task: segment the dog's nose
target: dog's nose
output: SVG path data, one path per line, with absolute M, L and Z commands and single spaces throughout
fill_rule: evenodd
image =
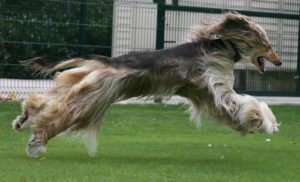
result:
M 282 64 L 283 63 L 279 61 L 276 65 L 277 66 L 281 66 Z

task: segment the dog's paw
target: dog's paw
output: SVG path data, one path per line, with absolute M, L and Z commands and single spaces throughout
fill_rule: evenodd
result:
M 243 125 L 244 130 L 249 133 L 258 132 L 264 133 L 271 134 L 278 132 L 279 130 L 278 128 L 279 124 L 277 124 L 276 119 L 274 115 L 268 106 L 265 104 L 263 108 L 260 103 L 260 109 L 253 109 L 246 113 L 245 119 Z
M 21 131 L 25 129 L 30 128 L 30 127 L 33 123 L 32 117 L 30 117 L 27 115 L 19 115 L 21 116 L 17 116 L 15 120 L 13 120 L 12 124 L 12 128 L 15 130 L 20 132 Z
M 263 119 L 261 115 L 261 113 L 254 111 L 253 112 L 248 114 L 247 118 L 246 122 L 247 121 L 246 127 L 249 133 L 253 132 L 260 131 L 261 129 L 261 127 L 263 123 Z
M 280 124 L 278 124 L 275 116 L 272 111 L 268 106 L 266 103 L 262 102 L 259 103 L 261 109 L 263 120 L 262 127 L 261 125 L 261 130 L 266 133 L 271 134 L 279 132 L 279 128 Z
M 15 120 L 13 120 L 12 124 L 12 128 L 17 131 L 22 131 L 22 125 L 23 117 L 21 116 L 17 116 Z
M 33 134 L 30 138 L 26 151 L 26 152 L 29 157 L 34 157 L 32 158 L 38 157 L 39 154 L 44 153 L 48 150 L 47 149 L 46 146 L 43 145 L 40 139 L 39 139 L 34 135 Z
M 29 144 L 26 150 L 27 155 L 30 157 L 34 158 L 38 157 L 38 155 L 46 152 L 47 151 L 47 147 L 42 145 L 31 145 Z
M 261 130 L 261 129 L 263 122 L 263 118 L 261 112 L 255 107 L 244 107 L 242 111 L 240 117 L 240 121 L 238 124 L 239 131 L 240 131 L 242 135 L 249 133 L 253 133 Z

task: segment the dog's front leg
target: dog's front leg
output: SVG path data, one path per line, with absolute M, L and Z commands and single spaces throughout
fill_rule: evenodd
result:
M 273 120 L 269 113 L 269 115 L 264 117 L 263 112 L 268 109 L 268 113 L 272 111 L 268 108 L 263 109 L 255 98 L 250 96 L 236 94 L 235 92 L 228 92 L 223 95 L 221 95 L 219 103 L 222 103 L 217 107 L 219 111 L 215 113 L 220 113 L 227 121 L 230 126 L 243 134 L 250 133 L 257 131 L 263 132 L 270 133 L 276 132 L 276 126 L 272 128 L 272 130 L 268 129 L 265 125 L 272 122 L 269 119 Z M 276 120 L 274 116 L 274 123 L 276 123 Z
M 235 119 L 237 119 L 238 123 L 235 124 L 237 124 L 237 128 L 242 134 L 251 133 L 252 133 L 259 130 L 260 129 L 263 123 L 264 119 L 258 105 L 250 102 L 248 103 L 244 103 L 242 104 L 240 109 L 237 114 L 236 118 L 232 118 Z
M 33 133 L 29 140 L 28 145 L 26 151 L 28 156 L 32 157 L 36 157 L 41 153 L 45 153 L 46 151 L 46 146 L 49 140 L 57 135 L 57 134 L 66 129 L 66 125 L 65 127 L 60 127 L 60 125 L 56 125 L 54 121 L 53 123 L 53 120 L 45 121 L 41 120 L 41 121 L 35 123 L 32 127 L 32 131 Z
M 33 134 L 29 140 L 27 148 L 27 152 L 28 156 L 33 157 L 39 156 L 38 155 L 38 154 L 46 152 L 46 146 L 49 140 L 54 137 L 59 133 L 67 129 L 68 125 L 66 122 L 64 122 L 62 113 L 66 114 L 60 104 L 59 104 L 54 101 L 50 101 L 46 109 L 47 112 L 40 113 L 37 117 L 35 122 L 34 123 L 31 127 L 32 131 Z

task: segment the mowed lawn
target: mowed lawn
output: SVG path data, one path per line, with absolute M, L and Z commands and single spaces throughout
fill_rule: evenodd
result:
M 178 181 L 182 182 L 199 181 L 265 181 L 300 181 L 300 106 L 273 106 L 272 109 L 281 124 L 280 133 L 273 136 L 258 134 L 247 135 L 242 137 L 237 133 L 222 125 L 214 122 L 205 121 L 202 128 L 196 128 L 194 124 L 188 120 L 189 116 L 185 111 L 188 107 L 180 105 L 115 105 L 110 108 L 105 117 L 100 134 L 98 152 L 94 158 L 89 157 L 83 143 L 78 140 L 67 137 L 56 137 L 48 143 L 48 152 L 40 158 L 34 159 L 27 157 L 25 153 L 26 144 L 30 134 L 29 130 L 22 133 L 14 132 L 11 128 L 11 122 L 20 112 L 20 103 L 0 103 L 0 181 L 8 182 L 17 181 L 25 182 L 56 181 L 69 182 L 80 181 L 113 181 L 120 182 L 127 181 L 131 182 L 158 181 Z

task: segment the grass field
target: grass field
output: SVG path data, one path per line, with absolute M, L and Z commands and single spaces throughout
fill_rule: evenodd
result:
M 83 144 L 67 137 L 58 137 L 50 141 L 44 160 L 28 158 L 25 154 L 26 143 L 30 134 L 29 131 L 18 133 L 12 131 L 10 123 L 20 111 L 19 103 L 0 103 L 0 181 L 29 181 L 60 181 L 64 182 L 85 181 L 127 181 L 131 182 L 158 181 L 179 181 L 183 182 L 198 181 L 273 181 L 300 181 L 300 106 L 276 106 L 272 108 L 278 119 L 282 124 L 280 133 L 273 136 L 258 134 L 249 135 L 242 137 L 230 129 L 219 124 L 205 121 L 203 128 L 196 128 L 193 123 L 189 122 L 185 106 L 145 105 L 115 105 L 107 112 L 100 134 L 98 152 L 94 158 L 89 157 Z M 268 137 L 271 141 L 267 142 Z

